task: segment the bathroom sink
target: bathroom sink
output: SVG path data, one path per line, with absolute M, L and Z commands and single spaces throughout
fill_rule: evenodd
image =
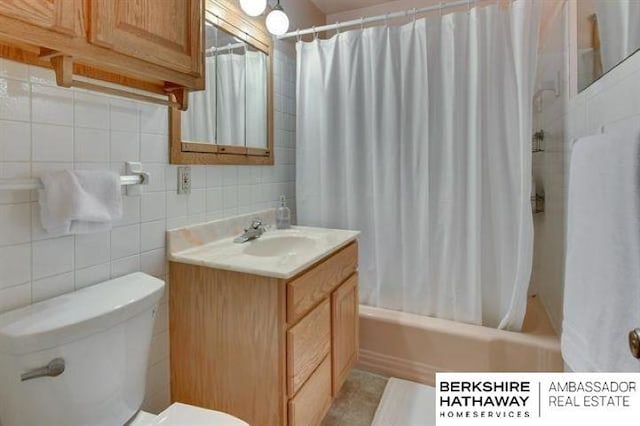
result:
M 265 236 L 259 239 L 249 242 L 243 252 L 248 255 L 263 257 L 271 257 L 300 254 L 314 250 L 316 247 L 316 242 L 314 239 L 299 235 L 277 235 L 273 236 Z

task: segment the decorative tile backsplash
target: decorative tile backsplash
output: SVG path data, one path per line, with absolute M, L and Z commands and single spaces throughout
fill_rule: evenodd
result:
M 280 194 L 286 194 L 290 207 L 295 208 L 295 61 L 277 48 L 274 55 L 275 101 L 275 166 L 192 166 L 192 191 L 190 195 L 177 195 L 177 166 L 168 165 L 168 113 L 166 108 L 80 90 L 58 88 L 52 71 L 0 59 L 0 178 L 36 178 L 42 171 L 58 169 L 111 169 L 123 172 L 124 161 L 141 161 L 151 176 L 151 182 L 140 197 L 124 197 L 124 216 L 111 231 L 97 234 L 52 238 L 41 228 L 36 194 L 29 191 L 0 192 L 0 313 L 138 270 L 165 279 L 165 229 L 276 207 Z M 159 309 L 152 344 L 145 409 L 156 412 L 169 404 L 169 373 L 168 310 L 165 296 Z

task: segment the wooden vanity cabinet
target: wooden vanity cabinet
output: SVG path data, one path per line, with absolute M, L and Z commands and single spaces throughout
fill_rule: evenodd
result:
M 68 75 L 57 76 L 58 84 L 66 87 L 75 86 L 71 74 L 79 75 L 161 94 L 177 93 L 186 90 L 200 90 L 204 88 L 203 69 L 203 28 L 204 0 L 22 0 L 18 1 L 0 0 L 0 57 L 54 69 L 60 74 L 55 57 L 65 57 Z
M 227 412 L 253 425 L 313 426 L 320 423 L 357 358 L 358 346 L 358 309 L 357 242 L 352 242 L 291 279 L 286 280 L 174 262 L 170 262 L 170 296 L 171 386 L 172 400 Z

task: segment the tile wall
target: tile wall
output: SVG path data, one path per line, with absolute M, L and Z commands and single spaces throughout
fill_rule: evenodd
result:
M 535 248 L 532 287 L 539 295 L 557 331 L 561 331 L 564 284 L 564 265 L 568 187 L 572 142 L 580 137 L 598 133 L 603 126 L 628 118 L 637 118 L 640 122 L 640 51 L 630 57 L 582 92 L 572 97 L 568 97 L 566 87 L 559 98 L 545 93 L 542 111 L 533 119 L 547 134 L 545 153 L 534 154 L 534 175 L 538 188 L 546 194 L 546 212 L 535 217 Z M 570 47 L 565 10 L 552 30 L 555 34 L 547 53 L 540 56 L 539 78 L 548 78 L 559 69 L 563 77 L 563 85 L 576 83 L 567 71 Z
M 152 178 L 142 197 L 124 197 L 124 216 L 110 232 L 86 235 L 51 238 L 40 226 L 37 196 L 29 191 L 0 191 L 0 313 L 135 271 L 142 271 L 161 278 L 165 278 L 165 229 L 275 207 L 280 194 L 288 196 L 290 206 L 295 206 L 295 62 L 278 46 L 274 55 L 275 93 L 275 166 L 192 166 L 192 194 L 177 195 L 177 167 L 168 164 L 168 114 L 166 108 L 79 90 L 56 87 L 53 72 L 0 59 L 0 178 L 36 178 L 43 170 L 62 169 L 110 169 L 123 171 L 124 161 L 142 161 Z M 168 310 L 165 296 L 159 310 L 152 343 L 145 409 L 156 413 L 169 403 L 169 371 Z

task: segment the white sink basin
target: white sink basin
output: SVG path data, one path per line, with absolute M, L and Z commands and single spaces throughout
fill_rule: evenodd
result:
M 277 235 L 273 236 L 264 236 L 259 239 L 246 243 L 248 245 L 244 248 L 243 253 L 251 256 L 268 257 L 302 254 L 312 251 L 316 248 L 317 244 L 315 240 L 304 236 L 296 235 Z

